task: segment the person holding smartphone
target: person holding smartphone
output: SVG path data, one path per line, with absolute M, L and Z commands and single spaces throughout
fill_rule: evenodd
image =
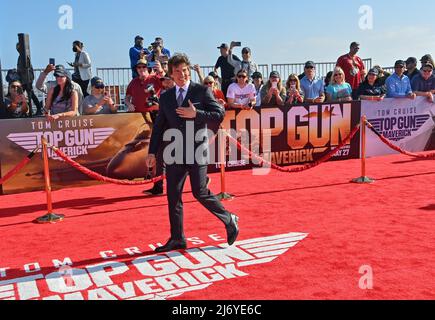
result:
M 273 70 L 270 74 L 268 82 L 263 87 L 261 91 L 262 105 L 283 106 L 286 98 L 286 88 L 282 85 L 282 81 L 278 72 Z
M 87 96 L 83 101 L 82 106 L 83 111 L 85 115 L 110 114 L 117 113 L 118 109 L 118 106 L 114 104 L 113 100 L 107 91 L 105 91 L 105 86 L 102 79 L 98 77 L 91 78 L 91 95 Z
M 24 93 L 22 85 L 20 81 L 14 81 L 9 83 L 8 92 L 5 98 L 6 112 L 6 116 L 9 118 L 22 118 L 28 116 L 29 109 L 26 94 Z
M 304 95 L 302 90 L 301 89 L 300 85 L 300 81 L 297 74 L 290 74 L 288 78 L 286 84 L 287 95 L 286 97 L 285 104 L 288 105 L 292 105 L 305 102 L 304 101 Z

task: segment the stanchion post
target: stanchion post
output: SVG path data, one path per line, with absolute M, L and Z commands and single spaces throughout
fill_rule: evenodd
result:
M 225 172 L 226 156 L 226 139 L 225 134 L 222 127 L 218 130 L 220 139 L 218 139 L 218 144 L 220 144 L 220 163 L 221 189 L 221 193 L 216 196 L 222 201 L 229 201 L 234 200 L 235 196 L 226 192 Z
M 374 181 L 373 179 L 369 178 L 366 174 L 366 125 L 367 119 L 365 115 L 364 114 L 361 118 L 361 123 L 360 127 L 361 133 L 361 177 L 352 180 L 351 182 L 353 183 L 364 184 L 373 183 Z
M 44 168 L 44 174 L 45 186 L 47 205 L 48 213 L 45 215 L 36 219 L 36 222 L 41 224 L 46 223 L 56 223 L 61 221 L 64 219 L 64 215 L 57 214 L 53 213 L 51 186 L 49 166 L 49 161 L 47 147 L 47 142 L 45 138 L 42 138 L 42 153 Z

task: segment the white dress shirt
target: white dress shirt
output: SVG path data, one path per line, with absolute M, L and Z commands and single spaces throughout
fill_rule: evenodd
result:
M 186 97 L 187 93 L 188 90 L 190 85 L 190 81 L 189 81 L 182 87 L 184 91 L 183 91 L 182 95 L 183 93 L 183 102 Z M 180 93 L 180 88 L 177 84 L 176 87 L 176 96 L 177 100 Z

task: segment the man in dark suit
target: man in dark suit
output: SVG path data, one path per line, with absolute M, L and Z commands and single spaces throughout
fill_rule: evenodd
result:
M 194 197 L 206 208 L 225 224 L 227 235 L 227 241 L 230 246 L 235 242 L 239 232 L 237 216 L 228 212 L 217 198 L 207 187 L 207 165 L 204 160 L 204 152 L 198 153 L 197 150 L 207 151 L 208 144 L 207 139 L 195 143 L 194 138 L 209 128 L 216 129 L 223 120 L 225 112 L 221 105 L 215 101 L 212 93 L 208 88 L 190 81 L 191 65 L 187 56 L 183 54 L 176 54 L 169 61 L 169 73 L 175 82 L 176 86 L 161 95 L 159 113 L 154 125 L 148 155 L 146 161 L 149 168 L 154 167 L 156 163 L 156 155 L 166 130 L 171 129 L 171 134 L 181 135 L 183 141 L 175 151 L 175 157 L 179 160 L 170 159 L 168 152 L 164 152 L 164 160 L 166 164 L 167 193 L 171 231 L 171 237 L 165 245 L 156 249 L 155 252 L 165 252 L 180 249 L 185 249 L 187 246 L 183 228 L 183 210 L 182 193 L 185 181 L 189 174 Z M 195 153 L 203 154 L 199 157 L 194 157 Z

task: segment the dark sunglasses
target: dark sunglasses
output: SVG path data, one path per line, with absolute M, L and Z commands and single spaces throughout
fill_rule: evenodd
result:
M 395 69 L 401 69 L 405 68 L 405 66 L 395 66 Z
M 244 79 L 248 77 L 245 75 L 238 75 L 237 78 Z
M 19 85 L 11 85 L 12 90 L 13 89 L 17 89 L 23 87 Z
M 138 66 L 137 69 L 147 69 L 147 66 Z
M 104 84 L 103 86 L 99 85 L 95 86 L 96 89 L 104 89 Z
M 314 69 L 316 68 L 309 66 L 311 67 L 306 67 L 306 69 Z
M 205 85 L 212 85 L 215 83 L 213 82 L 204 82 Z

